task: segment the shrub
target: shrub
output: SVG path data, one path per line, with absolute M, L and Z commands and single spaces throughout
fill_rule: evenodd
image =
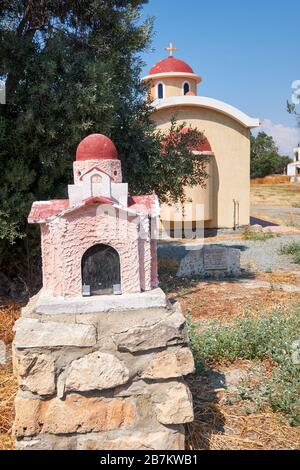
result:
M 292 255 L 293 259 L 293 262 L 297 264 L 300 264 L 300 242 L 294 241 L 291 242 L 285 245 L 282 245 L 279 251 L 280 254 L 285 255 Z
M 278 235 L 274 234 L 271 230 L 266 231 L 266 232 L 254 230 L 250 227 L 246 227 L 243 231 L 242 233 L 242 237 L 244 240 L 259 241 L 266 241 L 273 238 Z
M 231 325 L 217 322 L 210 323 L 203 331 L 199 332 L 196 324 L 188 320 L 188 325 L 190 341 L 197 365 L 220 363 L 224 360 L 233 362 L 238 359 L 263 361 L 267 359 L 274 365 L 270 379 L 262 375 L 259 385 L 254 386 L 250 384 L 239 389 L 241 399 L 251 399 L 254 403 L 269 404 L 274 411 L 280 411 L 289 416 L 291 424 L 300 425 L 300 366 L 292 362 L 292 343 L 300 338 L 300 308 L 294 308 L 288 313 L 278 309 L 274 310 L 271 314 L 263 313 L 256 317 L 248 317 L 235 320 Z

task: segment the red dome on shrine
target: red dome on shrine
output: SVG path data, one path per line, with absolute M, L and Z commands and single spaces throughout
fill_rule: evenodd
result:
M 152 75 L 166 73 L 183 73 L 194 74 L 194 72 L 192 68 L 185 62 L 179 59 L 177 59 L 173 57 L 168 57 L 168 58 L 160 61 L 154 65 L 151 69 L 148 75 Z
M 113 160 L 118 159 L 118 155 L 117 150 L 113 142 L 107 137 L 101 134 L 91 134 L 81 141 L 77 148 L 76 155 L 76 161 L 93 160 Z

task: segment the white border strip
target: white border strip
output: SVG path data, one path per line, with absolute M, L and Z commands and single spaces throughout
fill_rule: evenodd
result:
M 141 81 L 143 82 L 155 79 L 159 79 L 175 77 L 182 78 L 188 78 L 196 80 L 199 84 L 202 80 L 202 78 L 198 75 L 194 73 L 173 72 L 172 72 L 169 72 L 165 73 L 161 73 L 149 75 L 142 78 Z
M 155 100 L 152 105 L 157 111 L 168 108 L 183 106 L 196 106 L 216 110 L 230 117 L 238 122 L 247 128 L 255 128 L 260 126 L 260 120 L 257 118 L 252 118 L 236 108 L 221 101 L 216 100 L 211 98 L 196 96 L 178 96 L 166 98 L 162 100 Z

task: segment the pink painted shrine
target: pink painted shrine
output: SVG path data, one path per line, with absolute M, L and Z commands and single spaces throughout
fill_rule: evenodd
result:
M 68 199 L 34 203 L 28 218 L 29 223 L 38 223 L 41 227 L 42 260 L 43 276 L 43 290 L 45 294 L 56 297 L 63 296 L 81 297 L 84 293 L 88 295 L 110 294 L 119 290 L 122 293 L 134 293 L 152 290 L 158 286 L 157 267 L 157 242 L 151 235 L 151 224 L 159 214 L 159 203 L 156 195 L 129 197 L 128 192 L 128 184 L 122 182 L 122 171 L 116 148 L 110 139 L 100 134 L 94 134 L 87 137 L 79 144 L 76 154 L 76 160 L 73 165 L 74 184 L 68 186 Z

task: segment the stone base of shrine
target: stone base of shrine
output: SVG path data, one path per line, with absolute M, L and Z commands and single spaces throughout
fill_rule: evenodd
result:
M 193 407 L 191 395 L 183 377 L 194 372 L 194 361 L 187 342 L 186 324 L 179 305 L 147 306 L 122 309 L 118 306 L 109 310 L 78 313 L 69 310 L 65 313 L 54 312 L 52 308 L 42 313 L 39 309 L 40 301 L 38 296 L 23 311 L 22 317 L 16 322 L 15 329 L 16 333 L 13 348 L 14 370 L 18 379 L 19 389 L 15 402 L 16 415 L 13 429 L 17 450 L 63 450 L 184 450 L 185 432 L 184 424 L 193 421 Z
M 165 308 L 167 304 L 166 296 L 160 287 L 146 292 L 136 293 L 128 293 L 120 295 L 106 295 L 86 297 L 55 297 L 50 295 L 42 289 L 29 303 L 27 307 L 23 311 L 26 315 L 26 312 L 32 313 L 49 315 L 66 314 L 73 314 L 94 313 L 127 310 L 131 310 L 155 308 Z

